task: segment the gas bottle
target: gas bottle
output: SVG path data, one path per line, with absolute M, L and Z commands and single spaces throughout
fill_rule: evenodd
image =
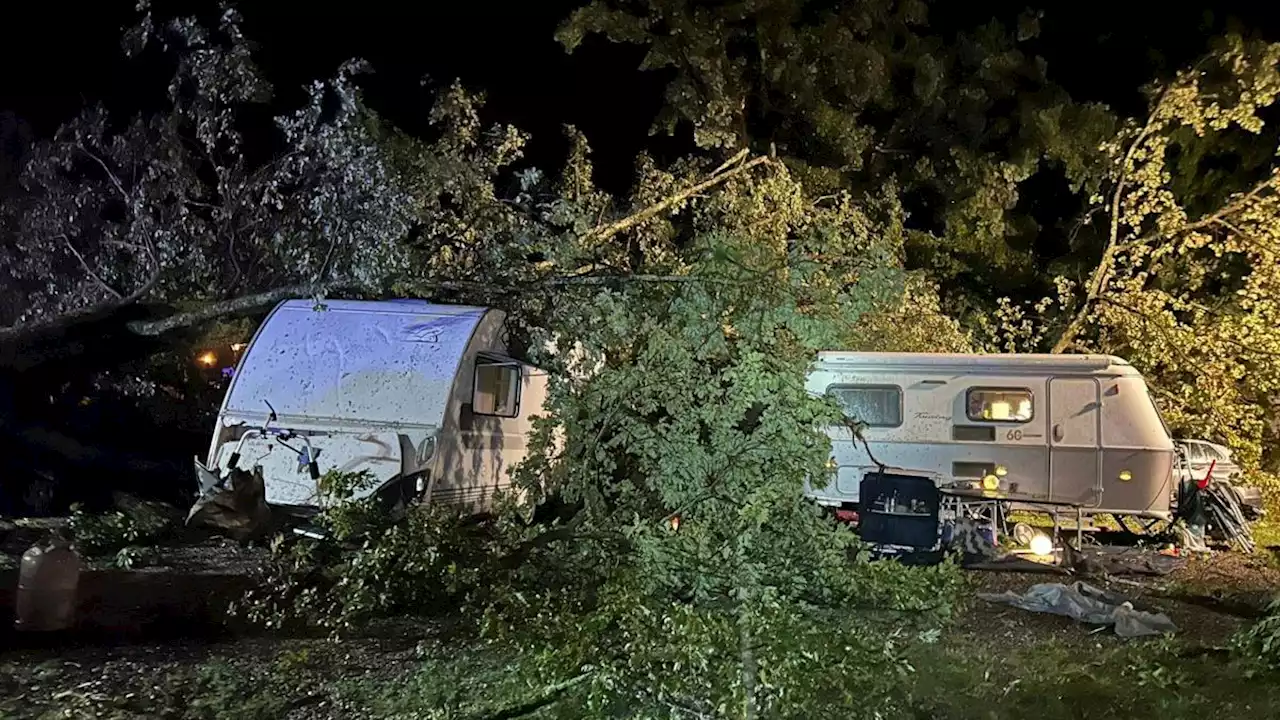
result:
M 15 600 L 15 628 L 20 631 L 56 631 L 69 629 L 74 626 L 78 586 L 82 565 L 78 555 L 66 539 L 55 538 L 49 542 L 35 544 L 25 552 L 21 560 L 18 588 Z

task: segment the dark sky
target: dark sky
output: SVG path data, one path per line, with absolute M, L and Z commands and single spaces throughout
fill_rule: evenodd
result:
M 574 123 L 590 137 L 607 180 L 627 177 L 635 153 L 647 142 L 646 131 L 661 100 L 661 76 L 635 70 L 643 51 L 594 40 L 573 56 L 567 56 L 553 40 L 554 28 L 579 0 L 474 1 L 453 3 L 374 0 L 330 5 L 275 0 L 241 4 L 250 37 L 262 45 L 259 59 L 286 101 L 309 79 L 327 75 L 345 58 L 358 55 L 372 62 L 379 72 L 368 84 L 369 103 L 404 127 L 420 123 L 431 96 L 417 82 L 425 73 L 440 85 L 460 76 L 467 85 L 488 91 L 490 119 L 514 123 L 534 134 L 533 161 L 551 167 L 563 149 L 561 125 Z M 1010 22 L 1027 5 L 1047 8 L 1036 50 L 1048 58 L 1050 75 L 1080 99 L 1098 100 L 1135 111 L 1141 108 L 1138 86 L 1156 74 L 1169 72 L 1202 52 L 1210 32 L 1225 29 L 1230 15 L 1269 39 L 1280 40 L 1280 25 L 1263 2 L 1112 0 L 1000 0 L 985 3 L 935 2 L 932 24 L 946 31 L 973 26 L 995 16 Z M 132 0 L 104 0 L 94 3 L 24 2 L 7 8 L 0 23 L 0 110 L 11 110 L 28 123 L 37 135 L 45 135 L 87 103 L 105 99 L 126 109 L 144 88 L 163 88 L 164 76 L 146 77 L 124 61 L 119 50 L 119 30 L 134 17 Z M 175 7 L 213 8 L 213 2 L 156 2 L 161 14 Z

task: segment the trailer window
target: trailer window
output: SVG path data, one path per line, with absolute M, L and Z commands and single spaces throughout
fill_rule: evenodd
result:
M 1012 388 L 971 388 L 967 395 L 967 414 L 969 419 L 975 421 L 1002 422 L 1029 422 L 1034 414 L 1032 391 L 1026 389 Z
M 897 427 L 902 425 L 902 389 L 895 385 L 833 385 L 826 390 L 843 408 L 847 416 L 870 427 Z
M 505 417 L 514 417 L 518 414 L 519 394 L 521 374 L 519 364 L 515 362 L 481 358 L 476 362 L 472 405 L 474 414 Z

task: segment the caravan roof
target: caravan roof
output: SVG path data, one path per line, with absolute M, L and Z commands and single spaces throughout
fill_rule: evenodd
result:
M 400 425 L 440 425 L 461 359 L 486 308 L 435 304 L 417 300 L 360 301 L 323 301 L 322 310 L 311 300 L 288 300 L 277 306 L 262 324 L 238 366 L 223 405 L 223 415 L 232 414 L 238 419 L 266 418 L 268 401 L 282 419 L 304 417 L 310 420 L 353 420 Z
M 1126 361 L 1114 356 L 1093 354 L 1083 355 L 1053 354 L 974 354 L 867 352 L 825 351 L 818 353 L 818 366 L 829 369 L 879 369 L 896 368 L 914 370 L 996 374 L 1003 373 L 1015 373 L 1020 374 L 1053 372 L 1122 375 L 1137 375 L 1138 371 Z

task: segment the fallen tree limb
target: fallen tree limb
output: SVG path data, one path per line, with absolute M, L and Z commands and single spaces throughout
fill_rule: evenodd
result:
M 591 677 L 592 673 L 584 673 L 573 678 L 547 687 L 542 693 L 527 701 L 501 710 L 495 713 L 482 715 L 475 715 L 469 720 L 513 720 L 531 715 L 543 708 L 558 702 L 565 694 Z
M 598 242 L 602 242 L 637 225 L 655 217 L 698 194 L 746 172 L 755 167 L 771 162 L 772 158 L 763 155 L 729 169 L 732 164 L 746 157 L 746 151 L 742 151 L 715 171 L 705 180 L 690 186 L 617 221 L 588 232 L 583 239 Z
M 149 321 L 134 321 L 126 324 L 127 328 L 136 334 L 144 336 L 154 336 L 222 317 L 259 311 L 286 299 L 322 295 L 348 289 L 353 285 L 346 281 L 333 281 L 329 282 L 297 284 L 284 286 L 263 292 L 211 303 L 191 311 L 179 312 L 161 319 Z
M 175 312 L 159 318 L 147 317 L 151 313 L 136 310 L 160 280 L 155 272 L 142 286 L 127 295 L 111 287 L 115 300 L 30 323 L 0 329 L 0 369 L 23 369 L 42 362 L 45 357 L 67 358 L 82 355 L 91 336 L 81 342 L 63 343 L 63 338 L 84 324 L 100 322 L 111 331 L 118 332 L 122 320 L 124 330 L 139 337 L 154 338 L 219 318 L 261 311 L 285 299 L 323 295 L 353 290 L 358 285 L 348 279 L 292 284 L 260 292 L 210 303 L 192 310 Z M 481 294 L 518 294 L 548 288 L 579 286 L 609 286 L 631 282 L 654 283 L 725 282 L 700 277 L 612 274 L 581 274 L 576 275 L 535 278 L 507 286 L 470 281 L 439 280 L 416 283 L 423 290 L 460 291 Z M 761 156 L 748 160 L 745 151 L 739 153 L 702 180 L 686 187 L 625 217 L 587 232 L 582 239 L 589 242 L 602 242 L 667 212 L 705 191 L 760 166 L 774 161 L 771 157 Z M 64 344 L 51 352 L 47 346 Z

